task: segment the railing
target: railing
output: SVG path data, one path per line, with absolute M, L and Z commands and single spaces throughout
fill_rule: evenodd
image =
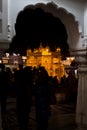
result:
M 71 56 L 74 56 L 79 65 L 83 65 L 81 64 L 87 65 L 87 48 L 81 48 L 83 49 L 71 50 L 70 51 Z

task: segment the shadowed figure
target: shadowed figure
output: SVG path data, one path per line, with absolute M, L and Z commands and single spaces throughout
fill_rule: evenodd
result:
M 48 74 L 44 67 L 39 67 L 37 74 L 38 76 L 36 83 L 35 90 L 35 100 L 36 114 L 36 120 L 37 124 L 36 129 L 39 130 L 47 130 L 48 126 L 48 120 L 51 113 L 49 112 L 51 112 L 50 109 L 51 111 L 50 106 L 50 87 L 48 83 Z
M 17 105 L 16 103 L 17 107 L 17 117 L 20 130 L 28 130 L 29 119 L 29 115 L 32 102 L 32 71 L 30 67 L 26 67 L 20 70 L 17 70 L 14 74 L 15 81 L 16 85 L 16 93 L 17 99 L 16 97 L 17 101 L 16 99 Z
M 67 89 L 66 98 L 66 102 L 75 102 L 77 97 L 77 90 L 78 84 L 78 80 L 75 76 L 75 73 L 72 69 L 70 72 L 69 70 L 68 76 L 66 80 Z
M 9 83 L 10 79 L 8 74 L 5 70 L 5 65 L 4 64 L 0 64 L 0 98 L 1 112 L 1 117 L 3 130 L 6 130 L 7 128 L 7 122 L 6 124 L 7 117 L 6 119 L 7 115 L 6 117 L 7 113 L 6 106 L 7 101 L 8 91 Z

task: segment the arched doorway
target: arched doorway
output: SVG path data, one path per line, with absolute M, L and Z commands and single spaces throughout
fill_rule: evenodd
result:
M 81 28 L 78 21 L 77 20 L 75 16 L 66 9 L 62 7 L 61 7 L 53 2 L 50 2 L 46 4 L 40 3 L 35 4 L 37 5 L 29 5 L 24 8 L 24 9 L 29 8 L 33 8 L 33 9 L 37 8 L 41 8 L 42 9 L 46 12 L 49 12 L 50 13 L 55 17 L 59 18 L 64 25 L 66 29 L 68 37 L 67 38 L 67 43 L 69 44 L 69 48 L 72 49 L 76 49 L 78 48 L 79 40 L 81 32 Z
M 75 17 L 63 8 L 59 7 L 57 7 L 52 1 L 51 3 L 45 4 L 39 3 L 35 5 L 30 5 L 26 6 L 23 10 L 20 11 L 17 17 L 15 27 L 16 33 L 15 37 L 14 37 L 11 45 L 10 48 L 11 51 L 20 52 L 18 53 L 24 54 L 28 47 L 29 48 L 33 49 L 39 47 L 41 42 L 43 46 L 49 45 L 52 50 L 53 50 L 57 47 L 60 47 L 62 51 L 63 56 L 65 56 L 64 59 L 67 56 L 69 56 L 69 51 L 77 46 L 78 41 L 79 37 L 78 24 L 79 23 L 75 21 Z
M 35 5 L 29 5 L 25 7 L 24 8 L 22 11 L 22 12 L 26 10 L 30 10 L 34 9 L 32 10 L 37 10 L 38 8 L 44 11 L 44 13 L 48 13 L 49 14 L 53 16 L 51 17 L 55 17 L 55 18 L 60 20 L 60 21 L 63 25 L 64 26 L 63 30 L 64 30 L 66 34 L 63 34 L 63 32 L 61 32 L 62 36 L 61 37 L 64 35 L 68 35 L 66 36 L 65 36 L 66 41 L 64 42 L 67 42 L 67 48 L 65 44 L 65 46 L 64 51 L 66 47 L 70 52 L 70 49 L 74 49 L 78 46 L 79 42 L 79 38 L 80 34 L 79 36 L 78 22 L 76 21 L 74 16 L 66 10 L 64 8 L 58 7 L 55 3 L 51 2 L 51 3 L 44 4 L 42 3 L 38 3 Z M 15 47 L 11 47 L 15 45 L 11 45 L 10 49 L 11 48 L 13 48 Z M 62 38 L 60 39 L 64 39 L 64 37 Z M 25 47 L 23 46 L 23 48 L 27 48 Z M 20 10 L 19 14 L 21 12 Z M 54 31 L 53 34 L 55 33 Z M 13 42 L 15 41 L 14 39 Z M 50 35 L 49 37 L 51 37 Z M 35 42 L 34 40 L 33 42 Z M 41 40 L 40 42 L 42 42 Z M 52 44 L 54 44 L 53 42 Z M 38 32 L 38 29 L 37 30 Z M 27 43 L 27 40 L 26 41 Z

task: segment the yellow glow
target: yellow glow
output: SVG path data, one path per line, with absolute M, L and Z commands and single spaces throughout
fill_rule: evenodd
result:
M 75 60 L 75 57 L 71 57 L 71 61 Z
M 58 51 L 61 51 L 61 49 L 59 48 L 55 49 Z
M 57 51 L 53 52 L 50 51 L 49 47 L 47 47 L 43 48 L 41 44 L 40 46 L 37 50 L 36 48 L 32 53 L 30 50 L 27 50 L 27 53 L 26 66 L 30 66 L 34 67 L 34 66 L 38 67 L 39 65 L 44 66 L 50 76 L 57 76 L 58 79 L 60 80 L 60 79 L 65 73 L 64 65 L 62 64 L 61 63 L 61 49 L 59 48 L 57 48 Z
M 1 61 L 5 64 L 8 64 L 8 59 L 4 59 Z
M 26 56 L 22 56 L 22 59 L 25 60 L 28 58 Z

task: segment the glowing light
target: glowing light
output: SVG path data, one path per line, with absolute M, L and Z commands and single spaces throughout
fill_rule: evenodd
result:
M 58 51 L 60 51 L 60 48 L 55 49 Z
M 17 54 L 15 53 L 13 53 L 13 56 L 17 56 Z
M 2 60 L 0 60 L 0 63 L 2 63 Z
M 6 57 L 9 57 L 10 54 L 8 53 L 6 53 Z
M 22 59 L 25 60 L 28 58 L 26 56 L 22 56 Z

